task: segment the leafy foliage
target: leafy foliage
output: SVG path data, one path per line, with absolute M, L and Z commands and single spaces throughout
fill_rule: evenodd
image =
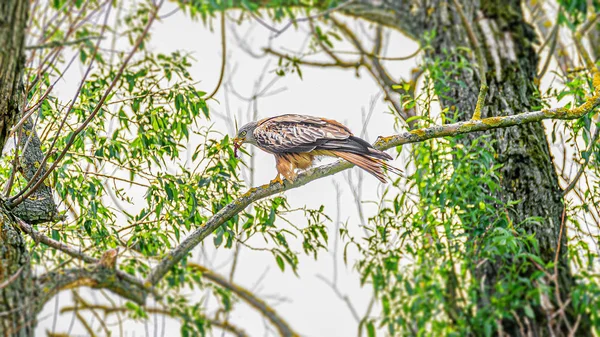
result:
M 35 107 L 33 117 L 42 142 L 41 150 L 49 155 L 48 164 L 59 163 L 47 182 L 56 192 L 65 221 L 36 226 L 36 230 L 98 258 L 108 249 L 121 248 L 117 268 L 144 280 L 155 263 L 220 210 L 238 199 L 247 188 L 238 175 L 243 165 L 235 156 L 231 139 L 214 129 L 205 90 L 190 69 L 195 60 L 183 50 L 161 55 L 148 48 L 146 38 L 95 117 L 74 142 L 63 159 L 59 155 L 74 134 L 74 130 L 88 119 L 118 74 L 119 65 L 142 32 L 154 7 L 151 1 L 138 3 L 127 9 L 121 2 L 51 1 L 52 14 L 63 15 L 77 9 L 77 25 L 33 15 L 32 30 L 52 43 L 76 38 L 82 43 L 39 50 L 26 74 L 27 108 Z M 359 236 L 346 226 L 336 233 L 329 229 L 331 221 L 324 207 L 293 209 L 284 195 L 260 200 L 225 222 L 202 244 L 230 250 L 240 245 L 272 256 L 274 267 L 301 276 L 300 253 L 318 260 L 333 236 L 343 241 L 345 256 L 357 252 L 357 261 L 347 261 L 364 287 L 370 288 L 379 305 L 377 312 L 364 317 L 358 327 L 368 335 L 408 335 L 491 336 L 499 333 L 503 320 L 511 320 L 520 313 L 533 318 L 535 308 L 546 306 L 559 287 L 553 278 L 554 262 L 540 260 L 538 242 L 522 223 L 514 223 L 510 211 L 518 201 L 506 202 L 497 197 L 502 177 L 492 139 L 485 135 L 472 136 L 469 147 L 459 137 L 431 140 L 411 145 L 409 184 L 399 178 L 374 203 L 378 206 Z M 568 255 L 574 278 L 570 300 L 577 315 L 586 315 L 594 328 L 600 326 L 600 276 L 597 263 L 600 256 L 598 226 L 600 215 L 600 147 L 597 118 L 592 114 L 571 122 L 553 122 L 549 136 L 553 144 L 559 139 L 576 159 L 573 167 L 584 175 L 567 193 L 564 220 L 568 228 Z M 243 296 L 229 288 L 206 281 L 187 255 L 154 290 L 161 293 L 162 314 L 180 318 L 182 336 L 206 335 L 219 317 L 230 313 Z M 451 107 L 442 108 L 439 116 L 434 113 L 440 101 L 449 97 L 448 85 L 466 87 L 457 74 L 473 73 L 472 50 L 465 45 L 441 52 L 448 58 L 425 57 L 419 65 L 426 75 L 422 84 L 407 82 L 391 86 L 400 94 L 400 107 L 421 112 L 405 121 L 418 128 L 453 122 L 459 112 Z M 266 16 L 276 22 L 291 20 L 314 9 L 315 3 L 275 0 L 267 3 L 193 0 L 179 4 L 188 15 L 210 24 L 216 12 L 230 8 L 242 8 L 242 16 Z M 544 92 L 545 105 L 552 99 L 569 107 L 582 105 L 593 86 L 588 72 L 576 71 L 551 75 L 562 83 Z M 75 99 L 69 101 L 51 90 L 70 63 L 69 55 L 90 71 Z M 46 270 L 76 266 L 77 260 L 28 238 L 33 265 Z M 311 22 L 314 33 L 307 49 L 314 53 L 347 42 L 325 17 Z M 558 24 L 575 30 L 589 14 L 588 1 L 559 1 Z M 105 5 L 127 11 L 116 27 L 104 27 L 89 20 Z M 280 76 L 294 72 L 302 79 L 302 57 L 280 58 L 275 71 Z M 17 169 L 14 151 L 0 158 L 0 182 L 6 186 Z M 499 280 L 490 292 L 482 291 L 481 269 L 498 267 Z M 124 307 L 132 320 L 148 320 L 149 309 L 128 301 Z M 191 293 L 202 291 L 218 302 L 217 314 L 206 311 L 204 299 L 192 299 Z M 422 37 L 423 49 L 429 50 L 437 32 L 429 31 Z M 17 174 L 11 195 L 27 187 L 27 181 Z M 127 45 L 111 51 L 107 43 L 111 34 Z M 563 181 L 569 182 L 566 163 L 555 163 Z M 339 2 L 329 1 L 319 5 L 323 11 L 336 7 Z M 300 224 L 289 219 L 292 214 L 301 214 L 307 221 Z M 524 223 L 544 220 L 530 216 Z

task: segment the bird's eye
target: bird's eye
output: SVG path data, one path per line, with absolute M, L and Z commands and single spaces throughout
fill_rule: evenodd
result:
M 240 136 L 243 137 L 245 137 L 247 133 L 246 131 L 242 131 L 241 133 L 240 131 Z

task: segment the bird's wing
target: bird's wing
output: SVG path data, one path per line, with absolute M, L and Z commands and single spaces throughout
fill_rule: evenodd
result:
M 275 117 L 264 119 L 258 122 L 258 126 L 253 133 L 258 146 L 271 153 L 300 152 L 309 152 L 319 148 L 329 142 L 334 141 L 344 141 L 353 135 L 348 128 L 341 124 L 335 121 L 317 117 L 298 115 L 283 115 Z

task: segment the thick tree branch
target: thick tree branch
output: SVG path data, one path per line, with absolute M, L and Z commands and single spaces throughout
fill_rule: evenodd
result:
M 38 306 L 40 307 L 60 291 L 85 286 L 96 289 L 106 289 L 122 297 L 130 300 L 139 304 L 143 304 L 148 292 L 144 289 L 119 276 L 114 269 L 108 268 L 101 264 L 97 264 L 88 268 L 74 268 L 50 272 L 37 279 L 37 283 L 39 291 L 39 298 Z
M 202 277 L 216 284 L 233 292 L 241 299 L 261 313 L 264 316 L 276 327 L 281 336 L 287 337 L 300 336 L 295 332 L 294 332 L 286 321 L 277 314 L 275 310 L 274 310 L 263 301 L 258 298 L 248 290 L 234 283 L 229 281 L 224 277 L 200 265 L 193 263 L 188 263 L 187 266 L 201 272 Z
M 98 275 L 92 279 L 103 282 L 98 282 L 96 288 L 105 288 L 118 294 L 122 289 L 134 288 L 138 289 L 135 299 L 139 304 L 143 304 L 146 296 L 149 291 L 143 285 L 142 281 L 131 275 L 119 270 L 115 270 L 113 275 Z M 89 264 L 97 265 L 107 267 L 104 259 L 98 259 L 84 254 L 81 250 L 55 240 L 39 232 L 34 230 L 32 226 L 20 219 L 16 219 L 20 229 L 27 234 L 37 243 L 42 243 L 63 252 L 72 257 L 83 261 Z M 64 280 L 55 280 L 57 286 L 67 284 L 71 284 L 70 288 L 76 287 L 70 282 L 77 277 L 84 279 L 89 275 L 91 268 L 79 273 L 78 269 L 70 269 L 68 275 L 62 276 L 54 272 L 51 272 L 38 278 L 40 284 L 51 280 L 55 277 L 64 277 Z M 41 289 L 42 294 L 40 305 L 42 305 L 51 298 L 56 291 L 52 290 L 45 285 Z M 108 280 L 102 280 L 102 276 L 109 276 Z M 79 286 L 88 285 L 80 282 Z M 51 291 L 43 290 L 46 288 Z M 106 255 L 107 258 L 111 256 Z M 138 295 L 143 294 L 143 296 Z
M 14 159 L 18 165 L 12 169 L 19 171 L 24 176 L 27 181 L 31 180 L 37 170 L 40 169 L 42 173 L 46 172 L 46 168 L 40 166 L 45 154 L 41 151 L 41 142 L 37 134 L 33 120 L 30 116 L 24 123 L 22 130 L 19 135 L 18 147 L 15 150 L 15 156 L 19 157 Z M 52 221 L 56 221 L 62 219 L 58 214 L 58 210 L 53 198 L 51 187 L 44 183 L 35 192 L 31 198 L 25 200 L 12 211 L 14 215 L 27 222 L 33 224 Z
M 253 188 L 233 202 L 221 209 L 189 236 L 178 246 L 169 252 L 147 277 L 145 285 L 150 286 L 155 285 L 194 248 L 204 240 L 207 236 L 232 217 L 240 212 L 253 202 L 284 191 L 302 186 L 314 180 L 329 176 L 352 167 L 352 164 L 345 161 L 339 161 L 335 163 L 310 169 L 299 175 L 293 183 L 288 182 L 264 185 L 257 188 Z M 441 125 L 407 132 L 393 136 L 380 138 L 374 145 L 378 149 L 383 150 L 409 143 L 416 143 L 431 139 L 508 127 L 541 121 L 547 119 L 576 119 L 594 110 L 600 103 L 600 74 L 595 71 L 595 81 L 598 85 L 593 96 L 580 106 L 571 109 L 563 108 L 546 109 L 539 111 L 530 112 L 500 117 L 494 117 L 451 124 Z

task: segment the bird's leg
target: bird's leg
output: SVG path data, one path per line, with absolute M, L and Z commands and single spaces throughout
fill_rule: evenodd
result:
M 282 174 L 278 173 L 275 179 L 271 180 L 270 183 L 270 184 L 281 183 L 279 184 L 284 185 L 283 181 L 281 177 L 281 175 Z

